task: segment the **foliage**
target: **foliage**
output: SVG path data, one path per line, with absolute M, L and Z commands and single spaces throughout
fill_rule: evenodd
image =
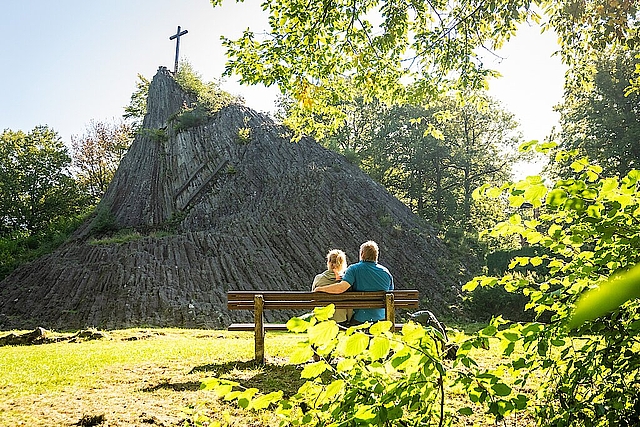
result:
M 218 111 L 224 107 L 232 103 L 241 102 L 241 99 L 233 96 L 227 92 L 220 89 L 220 83 L 215 81 L 209 82 L 204 82 L 201 77 L 193 68 L 190 63 L 186 61 L 182 61 L 178 71 L 174 77 L 176 81 L 184 91 L 196 97 L 198 105 L 201 105 L 208 114 L 212 114 Z
M 210 117 L 208 111 L 202 105 L 196 105 L 189 107 L 183 107 L 179 113 L 174 118 L 175 123 L 174 126 L 174 131 L 178 133 L 194 127 L 200 126 L 206 123 Z
M 244 125 L 244 126 L 238 129 L 238 140 L 240 144 L 247 144 L 251 142 L 252 136 L 252 129 L 249 125 L 249 117 L 244 117 L 243 121 Z
M 400 335 L 390 333 L 391 323 L 386 321 L 349 328 L 341 332 L 336 323 L 330 319 L 333 314 L 334 305 L 323 308 L 316 308 L 310 320 L 294 318 L 288 322 L 289 329 L 295 332 L 306 332 L 308 337 L 290 357 L 290 363 L 305 363 L 317 352 L 319 360 L 304 366 L 300 376 L 306 381 L 293 396 L 285 399 L 280 391 L 261 395 L 257 389 L 238 390 L 239 383 L 215 378 L 203 381 L 205 388 L 212 389 L 224 400 L 236 400 L 241 407 L 249 409 L 263 409 L 276 404 L 275 412 L 289 425 L 331 426 L 346 425 L 376 425 L 381 426 L 402 425 L 442 425 L 454 415 L 444 407 L 444 392 L 445 370 L 442 359 L 444 337 L 434 330 L 428 330 L 414 323 L 405 324 Z
M 98 206 L 95 212 L 96 213 L 95 218 L 92 223 L 92 227 L 91 232 L 94 234 L 102 234 L 111 232 L 119 229 L 115 216 L 110 209 Z
M 117 231 L 113 236 L 96 239 L 92 239 L 89 243 L 93 245 L 102 245 L 121 244 L 141 239 L 143 236 L 137 231 L 129 229 L 122 229 Z
M 155 129 L 145 128 L 141 128 L 138 133 L 149 138 L 154 141 L 159 143 L 168 141 L 168 136 L 166 131 L 166 127 L 164 128 Z
M 501 206 L 493 201 L 489 203 L 471 198 L 473 190 L 483 182 L 501 183 L 507 180 L 519 135 L 515 133 L 516 124 L 512 116 L 501 108 L 495 101 L 483 94 L 477 93 L 473 95 L 477 102 L 471 105 L 451 97 L 446 97 L 426 108 L 410 105 L 388 107 L 376 100 L 368 103 L 359 98 L 355 104 L 341 107 L 348 112 L 344 125 L 333 135 L 321 142 L 327 147 L 355 159 L 363 171 L 382 184 L 420 216 L 445 229 L 477 230 L 486 225 L 493 225 L 502 215 Z
M 605 52 L 612 50 L 638 50 L 640 46 L 640 21 L 638 17 L 639 8 L 637 2 L 633 0 L 596 0 L 585 2 L 578 2 L 570 0 L 561 1 L 545 1 L 541 2 L 549 19 L 542 29 L 553 29 L 558 35 L 558 40 L 561 47 L 560 54 L 563 62 L 569 66 L 566 77 L 565 88 L 570 91 L 580 91 L 590 86 L 590 67 L 584 65 L 592 63 Z M 631 82 L 626 83 L 631 83 L 630 91 L 640 91 L 640 86 Z
M 538 424 L 560 426 L 631 426 L 640 423 L 638 384 L 640 361 L 637 357 L 640 301 L 628 301 L 609 315 L 587 322 L 575 331 L 567 328 L 573 307 L 582 292 L 604 282 L 613 274 L 638 263 L 637 243 L 640 238 L 640 224 L 636 219 L 640 211 L 640 171 L 632 171 L 622 179 L 601 176 L 601 169 L 582 158 L 559 151 L 555 160 L 569 162 L 575 174 L 548 187 L 540 176 L 497 187 L 485 186 L 479 192 L 495 199 L 505 193 L 512 207 L 517 208 L 526 203 L 538 210 L 538 215 L 525 220 L 519 211 L 490 230 L 495 235 L 519 235 L 529 244 L 541 245 L 546 251 L 532 256 L 515 256 L 509 269 L 533 267 L 528 271 L 509 271 L 501 277 L 480 276 L 464 286 L 469 292 L 478 287 L 500 286 L 509 292 L 520 292 L 528 298 L 527 306 L 538 317 L 548 317 L 548 322 L 517 323 L 497 318 L 470 338 L 455 335 L 454 340 L 459 346 L 455 360 L 449 364 L 443 358 L 443 338 L 433 331 L 408 323 L 399 335 L 391 335 L 389 322 L 380 322 L 370 327 L 368 335 L 364 328 L 353 327 L 342 332 L 330 318 L 334 307 L 316 309 L 311 320 L 292 319 L 288 324 L 289 330 L 307 333 L 307 342 L 291 355 L 290 363 L 305 363 L 301 375 L 307 380 L 293 397 L 285 398 L 280 393 L 260 394 L 257 390 L 238 388 L 237 383 L 215 379 L 204 382 L 226 400 L 235 400 L 244 408 L 258 409 L 273 406 L 286 425 L 442 425 L 476 413 L 480 404 L 499 422 L 519 411 L 534 411 Z M 456 404 L 457 413 L 444 409 L 447 390 L 464 390 L 468 401 Z M 500 351 L 504 358 L 495 366 L 479 365 L 474 351 Z M 548 152 L 554 145 L 528 143 L 523 148 Z M 316 352 L 321 360 L 307 363 Z M 534 396 L 523 391 L 532 388 L 539 392 Z
M 2 280 L 19 266 L 34 260 L 44 255 L 52 252 L 68 239 L 68 238 L 87 217 L 87 213 L 83 213 L 73 216 L 60 216 L 45 229 L 35 233 L 30 234 L 26 233 L 16 233 L 0 237 L 0 281 Z
M 640 172 L 632 170 L 623 178 L 603 176 L 601 168 L 582 157 L 576 157 L 569 152 L 559 150 L 554 161 L 568 163 L 574 175 L 560 180 L 548 187 L 541 177 L 529 177 L 525 180 L 498 188 L 484 187 L 482 191 L 495 197 L 506 194 L 512 207 L 528 203 L 540 210 L 539 218 L 524 220 L 518 212 L 491 230 L 491 234 L 521 236 L 527 243 L 540 245 L 547 249 L 547 254 L 530 257 L 516 257 L 509 267 L 536 267 L 544 265 L 549 269 L 548 274 L 510 272 L 501 277 L 479 277 L 464 286 L 469 291 L 478 286 L 500 286 L 510 292 L 521 291 L 529 298 L 527 305 L 539 316 L 548 315 L 551 322 L 526 331 L 521 324 L 502 325 L 501 333 L 511 335 L 524 350 L 523 357 L 512 359 L 508 365 L 519 373 L 524 382 L 534 376 L 548 379 L 540 389 L 540 403 L 534 407 L 541 425 L 574 426 L 637 425 L 640 404 L 636 381 L 640 374 L 640 361 L 637 357 L 640 305 L 638 300 L 629 301 L 609 315 L 587 322 L 573 333 L 567 327 L 574 305 L 583 292 L 638 263 L 637 245 L 640 238 L 640 224 L 637 220 L 640 210 L 639 184 Z M 552 148 L 551 144 L 534 146 L 537 150 L 546 151 Z M 505 357 L 514 354 L 512 347 L 505 349 Z M 524 149 L 532 149 L 533 145 L 529 144 Z
M 640 138 L 640 93 L 624 93 L 636 70 L 638 51 L 605 51 L 596 58 L 585 64 L 585 78 L 590 79 L 578 90 L 566 90 L 564 102 L 557 108 L 561 115 L 561 131 L 558 136 L 561 148 L 567 150 L 577 149 L 581 154 L 588 154 L 591 160 L 601 166 L 605 174 L 623 176 L 631 170 L 640 167 L 640 148 L 637 143 Z M 565 171 L 554 171 L 559 174 Z
M 518 272 L 524 272 L 532 269 L 537 275 L 544 275 L 548 273 L 548 268 L 542 264 L 534 268 L 530 266 L 524 267 L 517 265 L 513 267 L 509 267 L 512 261 L 519 257 L 536 257 L 545 255 L 547 252 L 544 247 L 537 245 L 526 245 L 516 249 L 506 249 L 496 250 L 486 255 L 486 264 L 488 275 L 501 275 L 510 270 Z
M 174 131 L 180 132 L 190 128 L 202 125 L 208 121 L 211 116 L 224 107 L 232 103 L 242 102 L 240 98 L 235 97 L 224 91 L 220 90 L 218 82 L 211 82 L 205 83 L 199 74 L 194 71 L 190 63 L 182 61 L 178 70 L 174 77 L 176 81 L 184 91 L 195 98 L 195 102 L 184 105 L 181 111 L 172 118 L 175 122 Z
M 302 2 L 295 0 L 265 0 L 262 6 L 269 16 L 270 29 L 266 34 L 258 35 L 248 29 L 236 40 L 222 37 L 228 59 L 225 75 L 238 74 L 242 83 L 272 85 L 277 84 L 282 93 L 295 100 L 289 124 L 295 133 L 310 133 L 320 139 L 336 130 L 346 118 L 346 113 L 338 106 L 352 103 L 359 96 L 367 102 L 376 99 L 387 105 L 411 103 L 421 104 L 453 89 L 463 91 L 485 88 L 487 77 L 496 74 L 485 68 L 478 52 L 498 49 L 515 34 L 517 24 L 528 21 L 540 22 L 543 18 L 534 11 L 534 6 L 541 6 L 546 18 L 542 27 L 558 31 L 562 58 L 575 71 L 571 80 L 579 81 L 580 61 L 589 55 L 594 56 L 603 51 L 603 47 L 615 44 L 634 48 L 638 43 L 637 3 L 631 0 L 596 0 L 588 2 L 569 0 L 517 0 L 506 2 L 473 0 L 400 2 L 385 0 L 345 2 Z M 210 0 L 215 7 L 223 0 Z M 405 87 L 404 82 L 414 83 Z
M 44 230 L 59 218 L 78 214 L 86 204 L 69 170 L 71 162 L 67 149 L 55 131 L 45 126 L 38 126 L 27 134 L 20 131 L 5 130 L 0 136 L 0 235 L 15 235 L 23 232 L 29 234 L 36 233 Z
M 132 141 L 134 132 L 131 126 L 122 122 L 118 123 L 112 123 L 91 121 L 86 129 L 86 133 L 81 136 L 72 135 L 71 140 L 73 156 L 73 163 L 76 169 L 75 177 L 77 182 L 91 198 L 93 203 L 97 203 L 105 192 L 115 173 L 122 158 L 126 153 Z
M 142 122 L 147 112 L 147 99 L 150 85 L 150 81 L 140 74 L 138 74 L 138 81 L 136 84 L 136 90 L 132 93 L 129 106 L 125 107 L 125 113 L 123 114 L 123 118 L 132 120 L 132 129 L 138 129 L 142 126 Z
M 599 286 L 584 293 L 577 302 L 576 306 L 569 323 L 569 327 L 573 328 L 581 326 L 585 321 L 594 319 L 616 309 L 629 300 L 640 298 L 640 263 L 628 271 L 623 274 L 613 277 L 608 281 Z

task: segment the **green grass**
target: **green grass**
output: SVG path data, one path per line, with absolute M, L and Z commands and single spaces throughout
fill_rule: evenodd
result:
M 286 363 L 288 357 L 304 336 L 286 333 L 268 333 L 265 341 L 266 367 L 253 362 L 253 336 L 251 332 L 169 329 L 131 329 L 107 332 L 108 339 L 74 342 L 67 341 L 33 346 L 0 347 L 0 427 L 18 425 L 47 426 L 94 425 L 91 421 L 104 420 L 101 425 L 117 426 L 146 425 L 181 426 L 185 419 L 193 420 L 200 414 L 219 421 L 227 420 L 232 425 L 268 426 L 277 424 L 277 419 L 269 411 L 260 414 L 243 412 L 236 404 L 219 401 L 213 392 L 200 390 L 201 380 L 211 377 L 227 378 L 240 383 L 243 387 L 259 389 L 263 394 L 282 389 L 286 396 L 294 394 L 303 382 L 300 378 L 300 368 Z M 454 407 L 467 406 L 467 398 L 462 390 L 450 390 L 447 400 Z M 495 364 L 500 357 L 496 354 L 478 355 L 480 363 Z M 489 425 L 481 415 L 474 425 Z M 520 421 L 519 426 L 530 425 Z M 185 408 L 192 413 L 186 416 Z
M 298 376 L 295 368 L 282 366 L 282 362 L 301 338 L 291 334 L 268 334 L 266 343 L 269 365 L 263 368 L 253 364 L 253 337 L 251 333 L 230 333 L 225 331 L 161 329 L 157 330 L 129 330 L 108 332 L 109 339 L 73 343 L 66 342 L 29 346 L 0 347 L 0 426 L 24 425 L 43 426 L 76 424 L 86 417 L 104 417 L 110 427 L 154 423 L 178 423 L 183 416 L 182 409 L 215 398 L 211 393 L 199 390 L 201 380 L 211 376 L 231 376 L 249 386 L 267 390 L 291 388 Z

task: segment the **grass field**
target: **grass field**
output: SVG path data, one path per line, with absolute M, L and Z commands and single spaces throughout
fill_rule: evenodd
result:
M 269 333 L 266 340 L 267 366 L 256 366 L 253 362 L 253 334 L 206 330 L 154 329 L 130 329 L 107 332 L 107 338 L 80 342 L 65 342 L 27 346 L 0 347 L 0 426 L 156 426 L 181 426 L 186 417 L 185 408 L 205 413 L 213 419 L 226 419 L 239 426 L 261 426 L 278 425 L 272 414 L 251 415 L 218 401 L 214 393 L 198 389 L 202 380 L 211 376 L 231 378 L 246 387 L 254 387 L 266 393 L 280 389 L 292 395 L 302 383 L 299 377 L 299 368 L 286 364 L 287 357 L 303 337 L 285 333 Z M 459 425 L 494 425 L 475 418 Z M 512 420 L 508 425 L 526 426 L 528 422 Z M 453 403 L 462 396 L 451 396 Z
M 136 329 L 108 332 L 108 339 L 72 343 L 68 342 L 28 346 L 0 347 L 0 426 L 60 426 L 81 425 L 126 426 L 177 426 L 184 417 L 182 409 L 215 399 L 212 393 L 199 390 L 200 382 L 205 377 L 229 375 L 253 387 L 266 390 L 294 386 L 299 376 L 295 368 L 284 366 L 285 357 L 301 337 L 290 334 L 270 334 L 266 341 L 266 351 L 269 356 L 267 367 L 256 368 L 251 361 L 253 357 L 253 335 L 249 333 L 231 333 L 224 331 L 167 329 L 155 330 Z

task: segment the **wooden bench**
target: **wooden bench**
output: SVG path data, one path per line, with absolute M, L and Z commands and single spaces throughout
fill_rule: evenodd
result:
M 260 363 L 264 363 L 264 343 L 265 331 L 287 331 L 286 324 L 264 323 L 264 310 L 287 310 L 302 309 L 311 310 L 316 307 L 323 307 L 333 303 L 337 309 L 385 308 L 385 319 L 395 324 L 395 309 L 415 309 L 419 307 L 418 290 L 395 290 L 386 292 L 382 291 L 370 292 L 347 292 L 340 294 L 331 294 L 319 292 L 287 291 L 227 291 L 228 310 L 252 310 L 254 314 L 254 323 L 237 323 L 229 325 L 228 330 L 233 331 L 254 331 L 255 347 L 255 360 Z

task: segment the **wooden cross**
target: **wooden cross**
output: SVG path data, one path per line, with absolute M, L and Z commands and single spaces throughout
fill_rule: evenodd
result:
M 179 49 L 180 37 L 188 33 L 188 30 L 185 30 L 181 31 L 181 27 L 179 26 L 178 25 L 176 34 L 173 35 L 168 38 L 171 40 L 176 39 L 176 50 L 175 59 L 174 70 L 174 74 L 177 73 L 178 67 Z

